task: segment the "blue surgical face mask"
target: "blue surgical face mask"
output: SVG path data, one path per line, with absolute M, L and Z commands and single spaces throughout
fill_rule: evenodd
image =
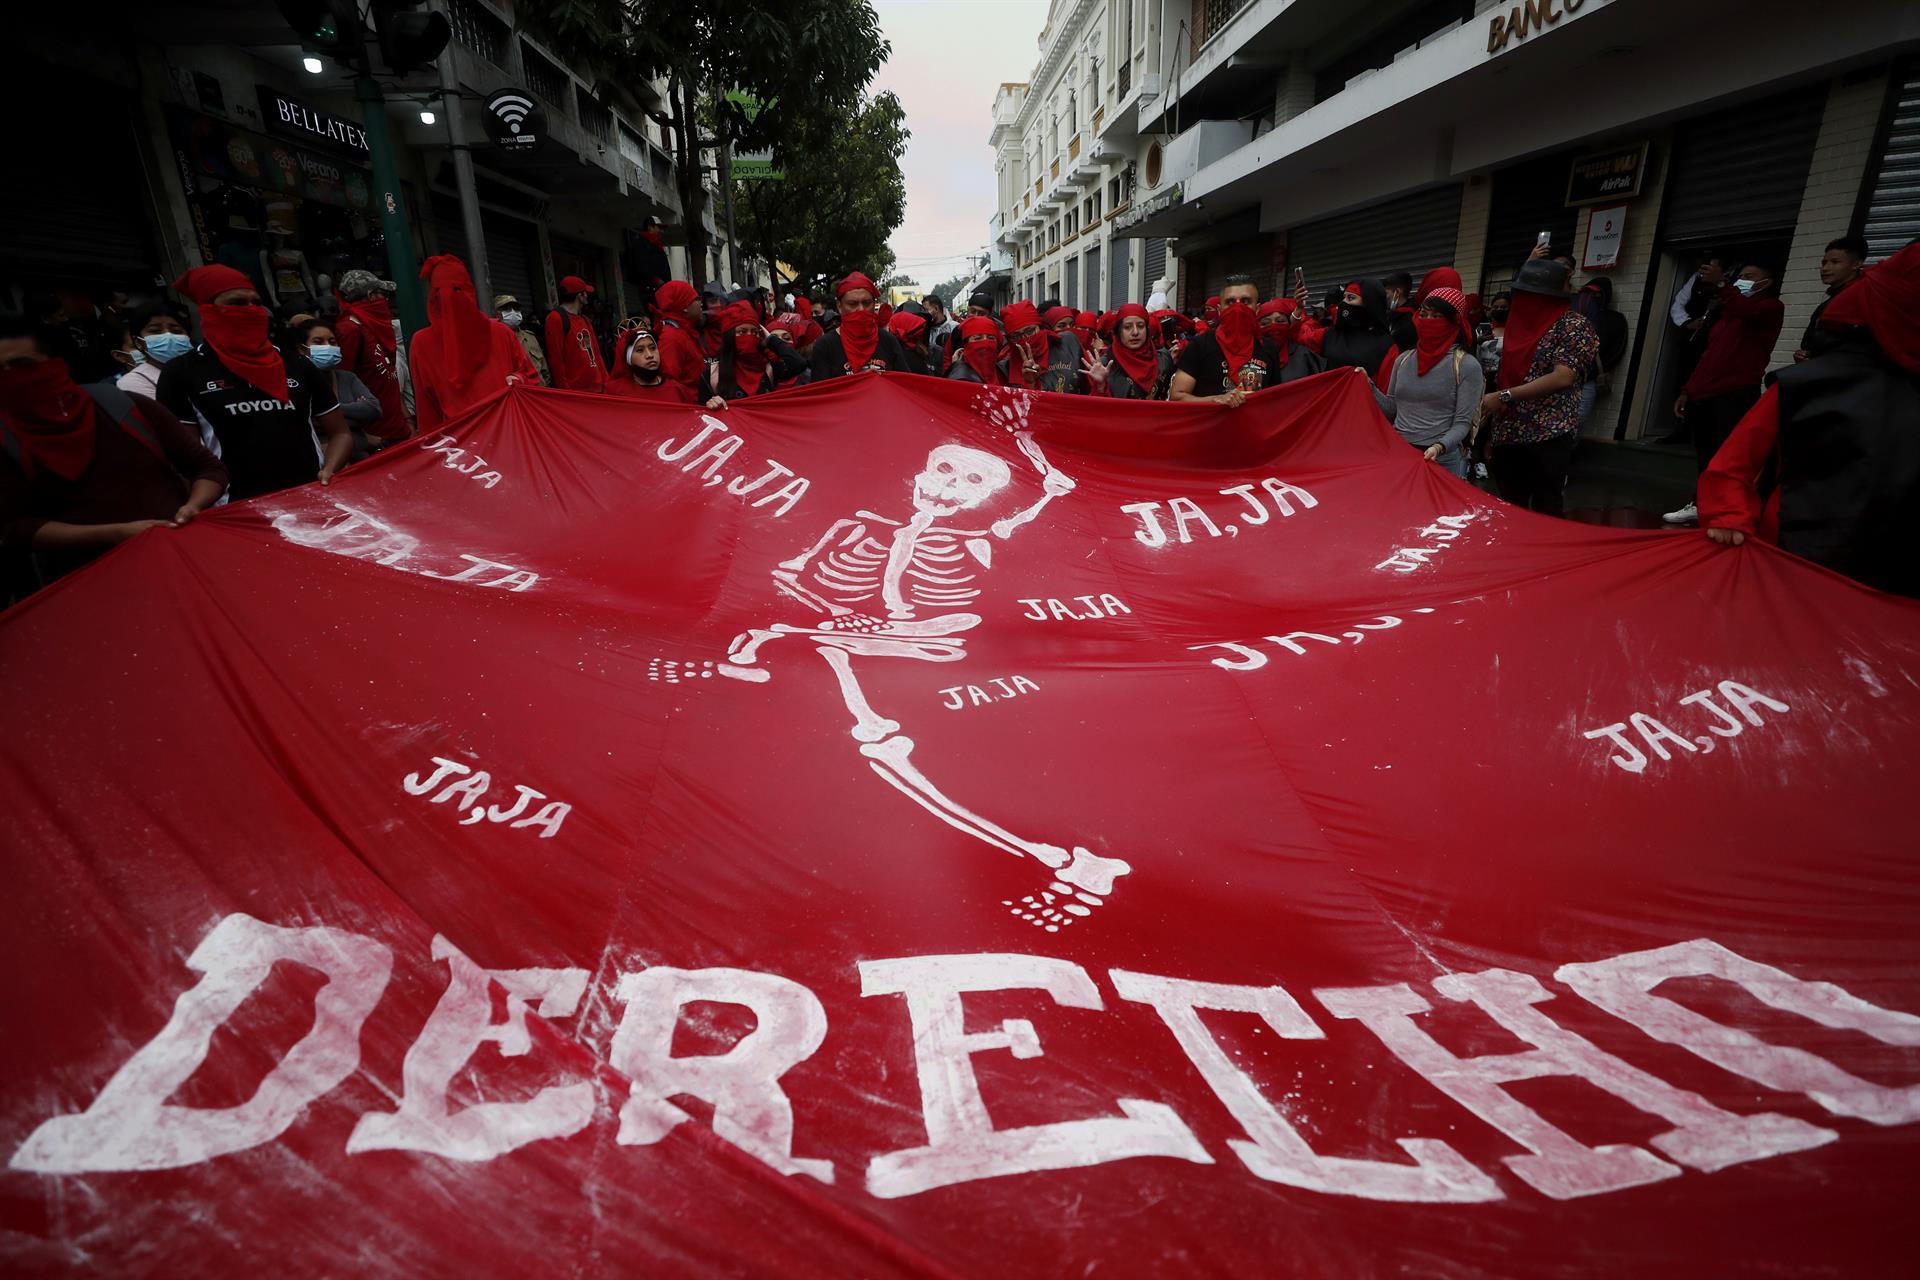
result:
M 323 369 L 333 368 L 340 363 L 342 356 L 341 348 L 335 345 L 315 344 L 307 348 L 308 359 L 318 368 Z
M 500 312 L 499 317 L 502 323 L 511 328 L 517 329 L 521 325 L 523 317 L 521 311 L 510 309 Z
M 1734 286 L 1742 296 L 1751 296 L 1757 286 L 1757 282 L 1749 279 L 1741 278 L 1733 282 Z
M 157 363 L 164 363 L 185 355 L 192 349 L 192 341 L 188 335 L 180 333 L 163 332 L 140 337 L 148 356 Z
M 145 353 L 136 346 L 130 349 L 129 354 L 134 365 L 136 366 L 146 363 L 147 357 Z

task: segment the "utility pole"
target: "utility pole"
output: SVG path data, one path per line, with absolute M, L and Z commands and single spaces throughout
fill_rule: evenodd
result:
M 414 249 L 385 109 L 385 99 L 362 52 L 355 81 L 356 97 L 361 106 L 362 120 L 367 139 L 376 202 L 387 249 L 388 270 L 397 287 L 397 304 L 402 326 L 409 337 L 425 325 L 426 317 Z
M 467 262 L 481 310 L 490 313 L 492 294 L 481 212 L 477 196 L 471 151 L 467 141 L 462 100 L 453 64 L 452 45 L 450 41 L 437 59 L 441 93 L 441 105 L 447 117 L 446 123 L 467 245 Z

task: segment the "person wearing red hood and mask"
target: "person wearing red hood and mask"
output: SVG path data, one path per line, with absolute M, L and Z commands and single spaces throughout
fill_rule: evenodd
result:
M 1571 307 L 1566 266 L 1545 258 L 1534 258 L 1524 263 L 1514 278 L 1497 388 L 1482 397 L 1480 419 L 1491 424 L 1491 469 L 1501 498 L 1526 509 L 1555 516 L 1563 515 L 1566 477 L 1578 435 L 1581 384 L 1597 358 L 1599 343 L 1594 327 Z
M 1177 362 L 1189 341 L 1193 330 L 1193 321 L 1175 308 L 1162 308 L 1158 310 L 1150 310 L 1150 320 L 1158 346 L 1169 353 Z
M 419 273 L 428 284 L 429 325 L 415 336 L 410 346 L 418 428 L 423 432 L 433 430 L 514 384 L 541 386 L 539 374 L 513 331 L 481 311 L 468 267 L 452 254 L 427 258 Z
M 1249 275 L 1230 276 L 1220 299 L 1219 321 L 1213 329 L 1194 338 L 1177 361 L 1169 392 L 1170 401 L 1206 401 L 1234 409 L 1243 403 L 1247 394 L 1286 379 L 1276 346 L 1258 332 L 1259 289 Z
M 1202 320 L 1209 330 L 1218 323 L 1222 309 L 1223 297 L 1217 295 L 1206 298 L 1203 309 Z
M 546 316 L 544 336 L 554 388 L 596 392 L 604 390 L 606 368 L 593 326 L 582 312 L 595 288 L 582 278 L 570 275 L 560 281 L 561 305 Z
M 909 372 L 925 374 L 930 371 L 928 366 L 929 352 L 926 342 L 927 320 L 925 316 L 901 310 L 894 313 L 887 323 L 887 328 L 900 342 L 906 354 Z
M 811 382 L 872 370 L 910 371 L 906 352 L 894 335 L 882 328 L 875 309 L 879 289 L 865 273 L 855 272 L 840 280 L 835 289 L 840 322 L 833 332 L 825 334 L 814 345 L 811 372 Z
M 994 386 L 1007 385 L 1001 362 L 1001 349 L 1002 336 L 999 324 L 990 316 L 970 315 L 959 326 L 953 346 L 955 355 L 946 376 L 954 380 Z
M 1043 390 L 1079 393 L 1086 391 L 1086 382 L 1082 370 L 1087 349 L 1077 332 L 1078 313 L 1071 307 L 1057 305 L 1045 309 L 1041 315 L 1043 328 L 1048 332 L 1049 348 L 1049 368 L 1043 379 Z
M 705 323 L 705 304 L 690 283 L 672 279 L 658 288 L 651 309 L 661 369 L 665 377 L 683 387 L 691 402 L 707 399 L 702 387 L 707 373 L 703 334 Z
M 1280 297 L 1261 304 L 1256 313 L 1259 336 L 1274 347 L 1275 364 L 1267 381 L 1270 386 L 1314 375 L 1325 370 L 1326 364 L 1317 351 L 1322 331 L 1307 318 L 1294 298 Z
M 1780 369 L 1759 401 L 1741 420 L 1700 478 L 1697 501 L 1700 523 L 1715 543 L 1738 546 L 1751 536 L 1760 538 L 1878 590 L 1920 599 L 1920 241 L 1913 241 L 1831 298 L 1820 318 L 1822 331 L 1809 359 Z M 1777 485 L 1763 498 L 1761 485 L 1769 470 L 1777 475 Z
M 1469 462 L 1462 446 L 1469 436 L 1484 389 L 1484 371 L 1468 350 L 1463 321 L 1465 298 L 1456 288 L 1438 287 L 1425 292 L 1414 313 L 1415 347 L 1395 357 L 1385 391 L 1374 389 L 1377 404 L 1402 437 L 1428 459 L 1464 480 Z
M 704 372 L 697 390 L 691 390 L 682 383 L 665 375 L 660 349 L 653 333 L 644 327 L 637 327 L 623 332 L 619 339 L 619 364 L 609 372 L 605 391 L 608 395 L 674 404 L 703 404 L 710 409 L 724 409 L 727 401 L 706 389 Z
M 386 444 L 407 438 L 412 433 L 407 418 L 400 370 L 404 354 L 400 350 L 390 300 L 395 285 L 361 268 L 342 273 L 335 290 L 340 309 L 336 331 L 342 352 L 340 367 L 353 374 L 372 392 L 383 408 L 380 420 L 366 425 L 366 435 Z
M 722 308 L 717 316 L 727 344 L 722 348 L 713 377 L 715 393 L 727 400 L 742 399 L 772 391 L 775 387 L 774 360 L 766 345 L 764 334 L 752 305 L 745 301 L 736 301 Z
M 772 372 L 776 388 L 804 384 L 809 376 L 812 346 L 823 333 L 819 325 L 794 310 L 777 315 L 766 327 L 764 341 L 772 362 Z
M 196 268 L 175 280 L 173 288 L 196 303 L 203 340 L 187 354 L 168 361 L 156 387 L 156 400 L 184 422 L 193 424 L 215 440 L 229 475 L 229 496 L 238 500 L 295 487 L 317 479 L 326 484 L 347 461 L 353 446 L 351 431 L 327 381 L 303 354 L 279 351 L 268 340 L 270 317 L 251 281 L 236 269 L 219 265 Z
M 1006 337 L 1006 380 L 1008 385 L 1039 390 L 1044 389 L 1052 358 L 1054 333 L 1043 326 L 1041 313 L 1030 301 L 1018 300 L 1001 307 L 999 320 Z
M 1118 399 L 1165 400 L 1173 371 L 1173 358 L 1153 343 L 1150 318 L 1145 307 L 1129 302 L 1117 311 L 1114 337 L 1105 358 L 1089 353 L 1085 371 L 1095 393 Z
M 84 386 L 73 383 L 64 360 L 53 354 L 62 335 L 22 317 L 0 317 L 0 548 L 37 554 L 45 575 L 59 576 L 146 529 L 178 527 L 218 500 L 228 481 L 224 466 L 176 416 L 149 398 L 129 394 L 107 381 Z
M 1079 311 L 1076 316 L 1071 329 L 1081 346 L 1083 353 L 1092 353 L 1099 326 L 1100 318 L 1098 314 L 1092 311 Z

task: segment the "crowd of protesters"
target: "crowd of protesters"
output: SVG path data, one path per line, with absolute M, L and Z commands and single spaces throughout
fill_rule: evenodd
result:
M 957 313 L 936 295 L 890 307 L 872 279 L 856 271 L 838 282 L 830 299 L 655 279 L 646 311 L 601 331 L 590 283 L 568 275 L 538 332 L 520 298 L 498 294 L 484 310 L 465 264 L 448 255 L 426 261 L 430 324 L 405 342 L 390 304 L 395 284 L 362 269 L 344 272 L 324 310 L 273 315 L 248 277 L 226 265 L 195 268 L 173 283 L 181 299 L 132 307 L 117 293 L 91 313 L 49 301 L 33 315 L 0 318 L 0 549 L 30 553 L 38 581 L 57 575 L 148 528 L 179 526 L 210 506 L 331 478 L 343 465 L 442 425 L 514 384 L 723 409 L 734 401 L 850 374 L 881 370 L 1052 393 L 1239 407 L 1264 389 L 1346 367 L 1362 371 L 1381 414 L 1425 461 L 1461 479 L 1488 478 L 1503 499 L 1533 511 L 1560 516 L 1570 460 L 1600 383 L 1625 351 L 1626 332 L 1604 277 L 1572 291 L 1572 263 L 1541 246 L 1484 305 L 1451 267 L 1353 281 L 1315 301 L 1297 275 L 1294 295 L 1263 299 L 1253 277 L 1234 276 L 1194 314 L 1170 307 L 1163 294 L 1104 313 L 975 293 Z M 1831 245 L 1821 270 L 1831 289 L 1790 366 L 1764 387 L 1762 376 L 1783 315 L 1773 270 L 1748 264 L 1734 276 L 1711 254 L 1673 303 L 1675 326 L 1705 334 L 1674 410 L 1693 431 L 1701 475 L 1696 516 L 1719 544 L 1761 536 L 1881 588 L 1920 596 L 1912 545 L 1920 500 L 1920 242 L 1867 271 L 1864 245 L 1848 239 Z M 9 558 L 10 595 L 21 592 L 18 554 Z

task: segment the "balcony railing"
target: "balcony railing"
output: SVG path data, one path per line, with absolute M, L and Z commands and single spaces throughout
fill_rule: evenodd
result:
M 463 46 L 498 67 L 505 68 L 507 64 L 510 28 L 475 0 L 452 0 L 448 12 L 455 39 Z
M 1202 0 L 1195 6 L 1197 22 L 1193 32 L 1193 50 L 1195 54 L 1235 16 L 1249 4 L 1251 0 Z
M 1080 151 L 1080 138 L 1077 133 L 1069 142 L 1068 151 L 1068 160 L 1071 161 L 1078 158 Z M 1057 177 L 1057 168 L 1055 177 Z

